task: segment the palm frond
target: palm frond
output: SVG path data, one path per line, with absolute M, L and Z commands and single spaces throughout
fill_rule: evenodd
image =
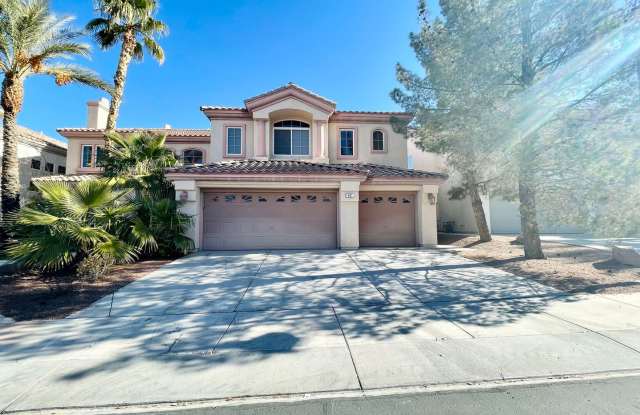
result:
M 56 82 L 59 86 L 66 85 L 70 83 L 78 83 L 98 88 L 110 93 L 113 91 L 113 87 L 108 83 L 104 81 L 94 72 L 75 65 L 53 65 L 43 66 L 39 72 L 53 76 Z

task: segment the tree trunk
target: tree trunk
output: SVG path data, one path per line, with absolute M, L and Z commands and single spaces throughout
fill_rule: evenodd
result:
M 545 258 L 542 248 L 537 220 L 536 207 L 536 194 L 529 163 L 521 161 L 518 184 L 520 205 L 519 207 L 521 219 L 521 229 L 522 241 L 526 259 L 541 259 Z
M 474 214 L 476 224 L 481 242 L 488 242 L 492 240 L 491 234 L 487 222 L 482 200 L 480 195 L 479 186 L 474 183 L 469 184 L 469 194 Z
M 114 87 L 107 120 L 106 129 L 107 131 L 111 131 L 115 130 L 124 91 L 128 68 L 132 58 L 136 44 L 135 34 L 132 29 L 125 33 L 118 63 L 116 71 L 114 75 Z M 105 145 L 109 150 L 110 146 L 110 143 L 108 139 Z
M 23 85 L 21 79 L 17 79 L 9 75 L 5 75 L 2 86 L 1 104 L 4 111 L 3 134 L 2 173 L 0 182 L 2 211 L 2 217 L 4 220 L 6 214 L 19 209 L 20 184 L 19 181 L 19 161 L 17 156 L 18 136 L 16 117 L 22 107 L 23 97 Z

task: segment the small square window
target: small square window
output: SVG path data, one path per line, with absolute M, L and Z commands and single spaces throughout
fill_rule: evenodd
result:
M 45 163 L 45 171 L 51 173 L 53 173 L 54 169 L 54 164 L 52 163 L 47 163 L 49 162 Z
M 251 195 L 242 195 L 242 198 L 243 202 L 247 203 L 251 203 L 253 200 L 253 196 Z
M 332 201 L 331 197 L 327 196 L 323 196 L 322 198 L 322 202 L 330 202 Z
M 380 196 L 376 196 L 375 198 L 374 196 L 374 203 L 378 204 L 383 203 L 384 199 L 384 198 Z
M 58 174 L 62 175 L 66 174 L 66 167 L 64 166 L 58 166 L 57 171 Z
M 291 195 L 291 201 L 292 203 L 296 203 L 300 201 L 301 200 L 301 196 L 299 195 Z
M 234 195 L 225 195 L 225 202 L 233 202 L 236 198 L 236 196 Z
M 214 202 L 218 202 L 219 201 L 219 197 L 217 196 L 213 196 L 211 200 Z
M 41 168 L 41 161 L 37 159 L 32 159 L 31 162 L 31 168 L 35 170 L 40 170 Z
M 285 202 L 285 196 L 281 196 L 277 198 L 276 201 L 276 202 L 280 203 Z
M 307 201 L 311 203 L 316 203 L 317 201 L 317 196 L 315 195 L 307 195 Z
M 390 196 L 392 197 L 388 197 L 388 201 L 391 203 L 395 203 L 393 204 L 397 203 L 397 197 Z
M 405 204 L 410 204 L 411 202 L 411 200 L 407 198 L 402 198 L 402 203 Z
M 362 198 L 360 201 L 361 203 L 365 204 L 369 203 L 369 199 L 365 197 L 366 198 Z
M 265 203 L 263 202 L 267 202 L 267 198 L 262 196 L 258 196 L 258 202 Z

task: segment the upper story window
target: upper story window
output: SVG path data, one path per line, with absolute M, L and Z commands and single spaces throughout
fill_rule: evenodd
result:
M 242 155 L 242 127 L 227 127 L 226 148 L 226 154 L 232 156 L 238 156 Z
M 93 145 L 89 145 L 85 144 L 86 145 L 82 145 L 81 158 L 81 167 L 84 168 L 88 168 L 93 167 Z
M 86 168 L 99 167 L 103 161 L 104 155 L 104 148 L 102 145 L 84 144 L 81 147 L 81 167 Z
M 274 123 L 274 146 L 273 150 L 275 155 L 301 155 L 306 156 L 310 155 L 310 125 L 304 122 L 295 120 L 287 120 Z
M 385 145 L 385 141 L 384 132 L 381 130 L 374 130 L 372 134 L 372 150 L 376 152 L 382 152 L 386 151 Z
M 57 171 L 58 174 L 62 175 L 66 174 L 66 167 L 64 166 L 58 166 Z
M 340 142 L 339 155 L 345 157 L 353 157 L 355 153 L 354 154 L 355 142 L 355 131 L 352 129 L 342 129 L 339 131 L 340 135 Z
M 35 170 L 40 170 L 41 168 L 41 161 L 38 159 L 31 159 L 31 168 Z
M 45 171 L 51 173 L 53 173 L 54 169 L 54 164 L 52 163 L 47 162 L 46 164 L 45 162 Z
M 187 165 L 192 165 L 203 164 L 204 158 L 203 151 L 196 149 L 187 149 L 189 150 L 184 150 L 182 159 L 184 165 L 189 166 Z

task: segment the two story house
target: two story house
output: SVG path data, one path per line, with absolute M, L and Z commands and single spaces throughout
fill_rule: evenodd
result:
M 194 218 L 190 234 L 199 249 L 211 250 L 348 248 L 390 246 L 432 246 L 437 244 L 436 204 L 439 186 L 447 177 L 441 173 L 407 169 L 407 139 L 392 129 L 392 118 L 410 119 L 411 114 L 391 112 L 338 111 L 334 102 L 293 84 L 287 85 L 245 100 L 242 108 L 203 106 L 201 110 L 211 123 L 211 130 L 175 129 L 168 127 L 152 131 L 166 133 L 168 145 L 182 161 L 181 166 L 167 170 L 167 176 L 175 185 L 177 199 L 182 201 L 182 209 Z M 68 174 L 99 173 L 95 162 L 102 147 L 108 101 L 90 103 L 88 128 L 66 128 L 57 130 L 69 140 Z M 137 129 L 119 129 L 124 134 Z

